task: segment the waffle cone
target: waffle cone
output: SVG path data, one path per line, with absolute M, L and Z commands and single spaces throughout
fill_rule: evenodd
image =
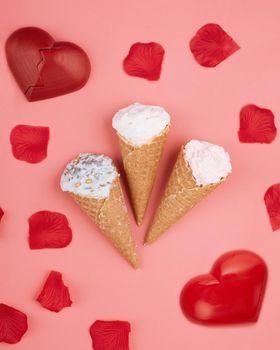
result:
M 184 146 L 182 146 L 166 187 L 165 191 L 156 212 L 148 233 L 145 238 L 145 243 L 149 244 L 153 242 L 178 220 L 223 182 L 223 179 L 217 183 L 204 186 L 197 186 L 190 167 L 186 162 L 184 156 Z
M 139 262 L 136 254 L 135 245 L 133 241 L 126 207 L 120 183 L 119 176 L 114 181 L 108 198 L 98 199 L 90 197 L 81 196 L 68 191 L 69 194 L 77 203 L 82 209 L 94 222 L 100 229 L 103 234 L 108 238 L 119 251 L 134 268 L 139 268 Z
M 127 180 L 135 216 L 138 225 L 142 224 L 156 175 L 157 169 L 162 153 L 163 149 L 169 130 L 169 126 L 167 126 L 161 134 L 153 139 L 151 143 L 137 147 L 127 142 L 122 136 L 118 135 L 122 158 Z

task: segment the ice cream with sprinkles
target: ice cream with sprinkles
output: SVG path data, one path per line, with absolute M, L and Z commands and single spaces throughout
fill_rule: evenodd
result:
M 60 185 L 63 192 L 67 193 L 78 205 L 96 225 L 104 236 L 108 239 L 132 266 L 137 269 L 139 266 L 139 262 L 136 251 L 136 247 L 133 239 L 127 211 L 121 186 L 119 174 L 111 158 L 101 154 L 87 153 L 82 153 L 76 158 L 68 163 L 61 177 Z
M 71 192 L 81 196 L 84 196 L 98 198 L 107 198 L 109 195 L 111 187 L 118 174 L 113 164 L 112 160 L 108 157 L 103 155 L 87 153 L 81 153 L 78 158 L 71 161 L 67 166 L 61 177 L 61 189 L 66 192 Z

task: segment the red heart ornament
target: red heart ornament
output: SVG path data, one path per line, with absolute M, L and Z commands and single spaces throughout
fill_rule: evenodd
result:
M 33 27 L 27 27 L 18 30 L 11 34 L 6 43 L 6 55 L 9 66 L 18 84 L 28 100 L 33 101 L 45 99 L 54 97 L 72 92 L 82 88 L 86 83 L 89 77 L 91 69 L 89 58 L 83 50 L 78 46 L 69 42 L 56 42 L 48 33 L 41 29 Z
M 257 255 L 249 251 L 241 250 L 237 250 L 222 255 L 214 264 L 209 274 L 200 275 L 190 280 L 184 287 L 181 293 L 180 300 L 181 307 L 186 317 L 192 321 L 206 325 L 223 324 L 232 324 L 250 322 L 257 322 L 264 295 L 267 277 L 267 270 L 265 262 Z

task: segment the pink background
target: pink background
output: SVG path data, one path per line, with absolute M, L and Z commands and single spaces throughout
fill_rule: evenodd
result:
M 280 308 L 279 255 L 280 237 L 279 232 L 272 232 L 263 201 L 264 192 L 271 185 L 279 181 L 279 137 L 270 145 L 258 145 L 240 144 L 237 137 L 239 109 L 245 104 L 252 103 L 269 108 L 275 113 L 277 126 L 280 112 L 279 99 L 280 47 L 279 1 L 275 0 L 191 0 L 110 0 L 39 0 L 2 0 L 0 11 L 0 66 L 1 84 L 0 157 L 1 161 L 0 204 L 6 213 L 0 228 L 0 264 L 1 268 L 0 301 L 25 311 L 29 317 L 29 329 L 20 343 L 12 347 L 18 350 L 91 349 L 91 341 L 88 331 L 90 325 L 97 319 L 118 319 L 130 321 L 132 326 L 130 341 L 132 350 L 206 349 L 275 350 L 280 347 L 279 316 Z M 89 220 L 59 188 L 60 174 L 66 162 L 81 151 L 104 152 L 120 162 L 118 144 L 110 125 L 112 116 L 117 109 L 135 101 L 163 105 L 172 115 L 172 126 L 145 222 L 141 228 L 136 227 L 130 210 L 131 221 L 143 268 L 137 273 L 117 254 Z M 184 318 L 179 307 L 178 298 L 182 287 L 189 278 L 208 271 L 215 259 L 223 253 L 238 248 L 251 249 L 264 258 L 269 268 L 269 278 L 267 291 L 258 323 L 248 326 L 207 328 L 193 324 Z M 62 97 L 28 104 L 8 69 L 4 55 L 4 42 L 11 32 L 21 26 L 41 26 L 57 39 L 76 42 L 86 50 L 93 64 L 93 71 L 88 83 L 82 90 Z M 234 170 L 227 182 L 177 224 L 155 244 L 149 247 L 142 247 L 143 238 L 175 156 L 181 144 L 191 138 L 203 139 L 223 145 L 231 155 Z M 73 243 L 65 249 L 30 251 L 27 243 L 28 217 L 35 212 L 43 209 L 62 212 L 68 216 L 74 235 Z M 204 68 L 195 63 L 187 45 L 197 29 L 208 22 L 219 23 L 242 48 L 213 70 Z M 49 126 L 51 135 L 47 159 L 40 164 L 31 165 L 13 158 L 9 141 L 10 130 L 17 124 Z M 156 41 L 163 45 L 166 51 L 161 78 L 157 83 L 127 76 L 122 70 L 122 62 L 132 43 Z M 65 282 L 70 288 L 73 306 L 56 315 L 42 308 L 35 299 L 50 269 L 62 271 Z M 0 349 L 10 346 L 2 343 Z

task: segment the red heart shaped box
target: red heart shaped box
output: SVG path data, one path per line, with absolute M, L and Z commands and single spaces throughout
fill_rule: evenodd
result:
M 72 92 L 82 88 L 86 83 L 90 75 L 91 67 L 89 59 L 85 52 L 78 46 L 69 42 L 56 42 L 48 33 L 41 29 L 33 27 L 27 27 L 18 30 L 11 34 L 6 43 L 6 55 L 8 64 L 18 84 L 28 100 L 33 101 L 45 99 L 54 97 Z
M 186 284 L 181 293 L 180 300 L 181 307 L 186 317 L 192 321 L 208 325 L 219 324 L 229 324 L 251 322 L 256 322 L 258 319 L 266 286 L 267 276 L 267 270 L 266 265 L 262 259 L 257 255 L 249 251 L 241 250 L 237 250 L 222 255 L 214 264 L 209 274 L 205 274 L 192 279 Z

